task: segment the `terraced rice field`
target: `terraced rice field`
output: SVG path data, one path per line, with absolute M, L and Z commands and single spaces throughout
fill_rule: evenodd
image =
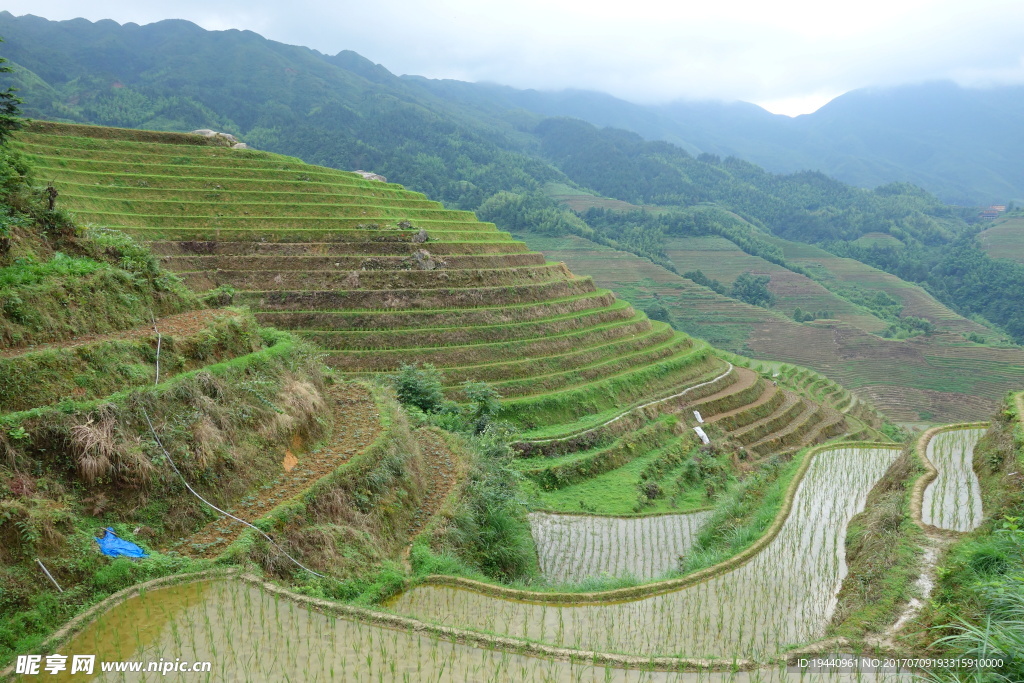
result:
M 933 347 L 952 346 L 964 346 L 964 335 L 976 333 L 991 340 L 999 339 L 1000 335 L 981 325 L 961 316 L 937 300 L 920 286 L 901 280 L 895 276 L 852 259 L 837 257 L 816 246 L 792 242 L 778 238 L 770 240 L 781 248 L 787 261 L 814 271 L 816 277 L 842 285 L 860 285 L 866 289 L 883 291 L 903 304 L 902 314 L 928 319 L 935 324 L 938 332 L 931 339 Z
M 579 277 L 467 212 L 450 210 L 405 188 L 267 153 L 210 146 L 201 137 L 40 123 L 18 135 L 17 145 L 58 189 L 60 205 L 74 212 L 78 222 L 123 230 L 143 240 L 195 290 L 233 293 L 234 301 L 251 306 L 260 322 L 289 329 L 326 349 L 326 360 L 343 378 L 358 379 L 393 371 L 404 364 L 431 363 L 441 369 L 449 396 L 459 400 L 462 381 L 489 381 L 509 402 L 508 417 L 531 429 L 576 418 L 642 399 L 644 392 L 677 389 L 725 363 L 708 355 L 706 346 L 646 317 L 584 277 Z
M 982 248 L 990 257 L 1011 259 L 1018 262 L 1024 262 L 1024 218 L 1018 217 L 1001 218 L 993 222 L 992 226 L 978 234 L 977 239 Z
M 611 289 L 635 306 L 644 307 L 656 302 L 666 307 L 680 327 L 720 348 L 750 355 L 747 341 L 757 326 L 783 320 L 764 309 L 721 296 L 646 260 L 630 253 L 617 251 L 577 237 L 557 238 L 526 234 L 525 238 L 532 248 L 540 250 L 550 259 L 562 261 L 576 271 L 589 273 L 601 287 Z
M 369 379 L 408 364 L 431 363 L 441 370 L 447 396 L 460 401 L 463 381 L 488 381 L 503 398 L 501 417 L 517 424 L 530 437 L 555 436 L 599 424 L 632 407 L 703 386 L 729 367 L 707 344 L 651 320 L 586 277 L 581 277 L 467 212 L 451 210 L 399 186 L 266 153 L 210 146 L 200 137 L 39 123 L 17 135 L 17 145 L 58 188 L 60 205 L 73 211 L 79 222 L 121 229 L 143 240 L 194 289 L 250 306 L 261 323 L 288 329 L 324 348 L 326 361 L 342 379 Z M 661 415 L 688 410 L 686 400 L 635 415 L 617 426 L 650 436 L 642 443 L 626 437 L 626 429 L 605 431 L 600 442 L 565 444 L 554 458 L 523 464 L 524 472 L 550 491 L 608 472 L 644 479 L 650 473 L 627 468 L 659 467 L 690 447 L 685 419 L 675 433 L 658 426 Z M 755 403 L 750 420 L 733 419 L 721 432 L 732 432 L 758 458 L 842 434 L 848 424 L 840 417 L 792 396 L 777 414 Z M 722 410 L 736 410 L 758 395 L 738 394 Z M 622 512 L 635 491 L 620 491 L 624 498 L 613 512 Z M 696 499 L 672 501 L 691 510 Z
M 685 512 L 714 503 L 715 485 L 694 478 L 703 457 L 693 428 L 702 425 L 717 440 L 727 439 L 740 460 L 749 464 L 773 454 L 789 452 L 862 428 L 857 420 L 828 407 L 833 401 L 822 392 L 811 401 L 746 368 L 736 367 L 678 393 L 612 417 L 605 424 L 579 431 L 567 427 L 562 434 L 521 443 L 515 464 L 524 475 L 526 491 L 538 509 L 562 512 L 591 512 L 613 515 L 640 513 Z M 697 423 L 696 413 L 700 413 L 703 423 Z
M 181 661 L 183 652 L 189 652 L 189 662 L 211 662 L 209 673 L 166 675 L 158 673 L 131 675 L 97 672 L 96 681 L 152 681 L 190 678 L 207 681 L 347 681 L 358 682 L 399 681 L 459 681 L 581 683 L 762 683 L 808 681 L 819 683 L 856 683 L 912 680 L 909 675 L 836 673 L 806 675 L 781 667 L 734 673 L 678 673 L 654 670 L 650 667 L 624 668 L 576 657 L 530 656 L 456 642 L 410 624 L 389 626 L 372 623 L 373 615 L 359 619 L 318 612 L 319 605 L 293 601 L 248 583 L 229 579 L 193 583 L 150 590 L 129 599 L 93 621 L 60 651 L 70 657 L 77 654 L 95 654 L 100 661 Z M 57 681 L 72 681 L 83 677 L 65 672 L 47 678 Z
M 833 293 L 811 278 L 744 252 L 726 238 L 710 237 L 673 238 L 667 241 L 665 252 L 680 272 L 700 270 L 706 275 L 728 286 L 741 274 L 746 272 L 770 276 L 769 290 L 777 297 L 772 309 L 791 317 L 795 309 L 800 308 L 803 312 L 829 311 L 832 317 L 871 333 L 879 333 L 887 327 L 886 322 Z
M 993 340 L 993 332 L 952 312 L 920 288 L 858 262 L 836 257 L 812 246 L 771 238 L 783 248 L 786 259 L 835 279 L 839 283 L 855 283 L 890 294 L 904 303 L 904 314 L 928 318 L 939 328 L 938 334 L 901 341 L 887 340 L 866 331 L 852 319 L 798 324 L 792 318 L 792 311 L 774 312 L 719 295 L 632 254 L 616 251 L 578 237 L 559 238 L 525 235 L 530 245 L 577 271 L 591 274 L 598 285 L 610 289 L 640 308 L 656 302 L 667 307 L 677 327 L 716 346 L 754 358 L 781 361 L 811 368 L 848 388 L 895 420 L 910 422 L 947 422 L 987 419 L 1006 392 L 1024 384 L 1024 350 L 1018 347 L 1004 348 L 971 344 L 963 336 L 974 332 Z M 778 267 L 758 259 L 763 270 Z M 705 256 L 705 265 L 714 260 Z
M 974 447 L 985 433 L 985 428 L 971 429 L 957 429 L 939 432 L 929 442 L 926 454 L 938 471 L 938 476 L 924 491 L 922 510 L 922 522 L 943 529 L 962 532 L 971 531 L 981 524 L 983 517 L 980 483 L 973 469 L 973 455 Z
M 529 519 L 544 577 L 554 583 L 577 582 L 590 577 L 610 576 L 621 578 L 632 577 L 639 581 L 647 581 L 678 568 L 680 560 L 692 546 L 696 534 L 711 513 L 707 510 L 684 514 L 671 514 L 642 517 L 609 517 L 531 513 Z
M 269 154 L 210 146 L 195 137 L 37 123 L 17 136 L 17 144 L 58 187 L 60 205 L 96 228 L 120 228 L 144 240 L 195 289 L 249 304 L 263 323 L 285 327 L 320 345 L 341 378 L 373 377 L 412 362 L 432 362 L 443 370 L 448 396 L 459 400 L 461 381 L 486 379 L 503 395 L 503 414 L 525 430 L 516 462 L 538 507 L 577 512 L 584 503 L 610 515 L 636 512 L 639 491 L 664 488 L 641 508 L 670 514 L 618 517 L 532 513 L 531 520 L 543 571 L 550 582 L 577 582 L 604 575 L 648 581 L 676 569 L 709 513 L 696 510 L 715 496 L 703 480 L 686 489 L 687 469 L 703 456 L 692 428 L 700 424 L 719 441 L 728 441 L 735 470 L 844 434 L 872 435 L 852 397 L 816 373 L 786 369 L 775 376 L 727 363 L 703 342 L 648 319 L 623 300 L 466 212 L 451 210 L 403 188 Z M 452 586 L 422 584 L 396 597 L 383 613 L 283 594 L 281 589 L 228 578 L 145 592 L 95 621 L 61 651 L 117 659 L 189 658 L 215 663 L 207 680 L 786 681 L 805 677 L 781 668 L 722 675 L 706 669 L 765 664 L 790 647 L 821 639 L 832 614 L 845 567 L 846 526 L 900 450 L 876 445 L 836 446 L 813 451 L 778 524 L 747 555 L 688 583 L 649 589 L 641 599 L 587 598 L 568 604 L 538 592 L 521 602 Z M 781 345 L 791 356 L 831 357 L 830 374 L 852 377 L 865 395 L 886 398 L 920 372 L 907 351 L 879 382 L 854 361 L 871 358 L 871 321 L 845 308 L 834 325 L 798 325 L 786 317 L 721 297 L 648 262 L 569 238 L 548 243 L 553 253 L 563 250 L 641 303 L 662 301 L 685 327 L 719 333 L 741 351 Z M 333 447 L 282 462 L 285 474 L 232 509 L 257 518 L 367 445 L 380 432 L 371 395 L 349 383 L 334 386 L 336 432 Z M 945 473 L 925 494 L 935 525 L 976 524 L 970 492 L 949 483 L 964 479 L 974 434 L 952 433 L 934 438 L 929 454 Z M 438 434 L 420 431 L 417 437 L 431 461 L 428 488 L 408 531 L 423 530 L 455 483 L 457 465 Z M 785 305 L 840 310 L 828 292 L 773 269 Z M 219 518 L 181 544 L 190 554 L 214 556 L 237 536 L 237 528 Z M 753 263 L 722 240 L 676 246 L 727 254 L 704 271 L 725 281 Z M 1006 359 L 978 354 L 965 387 L 989 381 L 987 364 Z M 907 677 L 836 674 L 812 681 L 903 680 Z M 954 372 L 959 355 L 934 358 L 935 373 Z M 684 665 L 702 667 L 700 674 L 659 671 Z M 1007 381 L 1024 372 L 1021 365 L 1004 370 Z
M 869 491 L 897 457 L 899 448 L 825 448 L 814 457 L 796 492 L 792 508 L 777 536 L 748 562 L 697 584 L 652 597 L 616 603 L 572 604 L 510 601 L 465 589 L 439 585 L 424 585 L 407 591 L 388 604 L 395 613 L 428 621 L 533 640 L 558 646 L 648 656 L 680 656 L 764 659 L 792 645 L 820 639 L 835 607 L 835 594 L 846 572 L 844 540 L 849 519 L 862 509 Z

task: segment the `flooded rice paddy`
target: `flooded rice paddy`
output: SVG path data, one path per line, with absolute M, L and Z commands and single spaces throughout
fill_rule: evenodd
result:
M 678 568 L 680 558 L 688 552 L 700 528 L 710 515 L 710 510 L 691 513 L 632 518 L 533 513 L 528 516 L 537 548 L 541 569 L 545 578 L 555 583 L 576 582 L 598 576 L 631 577 L 640 581 L 650 580 Z
M 862 509 L 868 492 L 900 453 L 898 448 L 834 448 L 817 453 L 798 488 L 791 512 L 776 538 L 746 564 L 697 585 L 648 598 L 612 604 L 540 604 L 505 600 L 458 588 L 424 585 L 398 596 L 388 607 L 395 612 L 429 622 L 535 640 L 555 646 L 647 656 L 768 658 L 787 647 L 821 638 L 834 610 L 837 591 L 846 572 L 844 540 L 849 519 Z
M 985 433 L 985 428 L 957 429 L 939 432 L 929 442 L 926 454 L 938 471 L 938 476 L 924 491 L 922 510 L 922 522 L 939 528 L 963 532 L 973 530 L 981 523 L 983 515 L 979 480 L 973 470 L 973 454 L 975 446 Z
M 96 619 L 59 652 L 64 655 L 97 654 L 100 661 L 208 661 L 213 665 L 208 673 L 98 673 L 94 676 L 47 676 L 49 680 L 330 681 L 659 681 L 724 683 L 909 681 L 912 675 L 887 672 L 806 673 L 780 666 L 739 673 L 703 672 L 679 673 L 610 667 L 585 656 L 579 661 L 524 655 L 442 639 L 428 628 L 401 629 L 325 614 L 239 579 L 220 579 L 158 589 L 128 600 Z M 398 597 L 389 607 L 393 612 L 447 625 L 533 640 L 552 646 L 631 655 L 770 660 L 787 647 L 820 639 L 834 609 L 836 592 L 845 573 L 844 542 L 848 520 L 862 508 L 868 492 L 898 455 L 897 448 L 835 448 L 820 452 L 812 461 L 794 499 L 793 506 L 777 537 L 744 565 L 695 586 L 630 602 L 575 605 L 538 604 L 503 600 L 460 589 L 421 586 Z
M 96 654 L 98 661 L 159 661 L 212 662 L 209 673 L 99 673 L 92 676 L 44 675 L 45 680 L 266 682 L 270 681 L 477 682 L 548 681 L 553 683 L 590 681 L 670 683 L 763 683 L 809 681 L 816 683 L 893 682 L 911 680 L 907 674 L 803 673 L 779 667 L 735 674 L 710 672 L 676 673 L 625 669 L 514 654 L 441 640 L 426 633 L 392 629 L 323 614 L 239 580 L 223 579 L 154 590 L 125 602 L 98 618 L 59 652 L 64 655 Z M 24 681 L 40 679 L 40 675 L 22 677 Z

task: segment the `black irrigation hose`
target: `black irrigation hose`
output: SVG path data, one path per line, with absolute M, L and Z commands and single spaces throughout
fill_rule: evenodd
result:
M 143 412 L 152 435 L 170 463 L 175 472 L 189 491 L 202 502 L 214 510 L 243 524 L 255 530 L 296 565 L 313 575 L 322 578 L 326 578 L 325 576 L 307 568 L 290 555 L 266 533 L 254 525 L 231 514 L 217 507 L 205 499 L 192 488 L 179 470 L 168 452 L 160 440 L 152 424 L 147 411 L 143 408 Z
M 289 554 L 267 534 L 256 526 L 229 513 L 212 504 L 195 491 L 190 485 L 177 467 L 167 450 L 162 443 L 153 426 L 147 411 L 143 406 L 142 410 L 150 430 L 157 444 L 161 449 L 174 470 L 186 488 L 197 498 L 212 509 L 253 529 L 263 536 L 270 543 L 295 564 L 307 572 L 319 578 L 326 578 L 325 576 L 311 570 L 303 565 Z M 155 317 L 151 314 L 154 330 L 158 336 L 158 342 L 156 360 L 156 383 L 159 383 L 159 360 L 161 335 L 157 329 Z

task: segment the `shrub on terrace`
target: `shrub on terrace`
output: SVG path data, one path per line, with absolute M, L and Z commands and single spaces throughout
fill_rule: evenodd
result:
M 390 379 L 398 395 L 399 401 L 406 406 L 413 406 L 426 413 L 435 413 L 441 410 L 445 401 L 442 388 L 441 374 L 433 364 L 426 363 L 421 366 L 404 364 L 398 372 L 391 375 Z

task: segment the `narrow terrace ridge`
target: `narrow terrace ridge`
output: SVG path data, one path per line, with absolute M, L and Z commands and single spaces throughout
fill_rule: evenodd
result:
M 370 391 L 357 383 L 332 386 L 328 396 L 335 427 L 331 438 L 325 443 L 308 452 L 286 451 L 277 477 L 263 486 L 261 490 L 250 494 L 227 511 L 236 517 L 251 522 L 261 518 L 276 507 L 293 499 L 371 445 L 382 430 L 379 413 Z M 240 522 L 220 514 L 217 518 L 192 534 L 177 541 L 171 548 L 188 556 L 213 558 L 224 552 L 248 527 Z
M 252 308 L 260 323 L 280 326 L 327 348 L 326 361 L 347 378 L 393 372 L 405 364 L 432 362 L 442 371 L 447 394 L 458 401 L 463 380 L 491 381 L 505 399 L 504 417 L 529 430 L 599 421 L 601 416 L 701 386 L 709 395 L 720 389 L 701 385 L 731 367 L 708 347 L 638 312 L 559 263 L 553 263 L 470 212 L 450 209 L 398 184 L 368 180 L 352 172 L 310 165 L 293 158 L 258 151 L 217 146 L 201 136 L 36 122 L 16 135 L 16 143 L 58 190 L 58 205 L 99 228 L 120 229 L 149 244 L 167 266 L 198 291 L 214 290 Z M 762 386 L 739 372 L 740 384 L 730 392 L 723 410 L 761 409 Z M 815 433 L 813 414 L 801 433 Z
M 110 341 L 124 341 L 151 338 L 155 339 L 158 335 L 183 336 L 194 334 L 201 330 L 212 320 L 219 317 L 235 317 L 237 313 L 229 309 L 202 309 L 170 315 L 155 319 L 152 323 L 126 330 L 102 334 L 88 334 L 61 341 L 0 349 L 0 358 L 10 358 L 26 354 L 56 349 L 70 349 L 82 346 Z

